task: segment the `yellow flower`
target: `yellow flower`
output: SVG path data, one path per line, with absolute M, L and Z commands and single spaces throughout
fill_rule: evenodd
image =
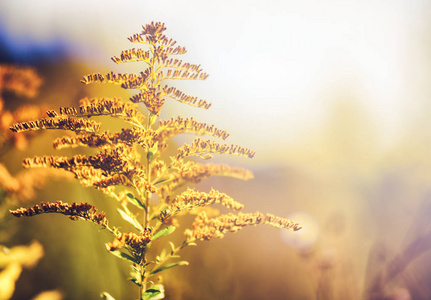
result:
M 159 121 L 159 127 L 156 132 L 157 132 L 157 139 L 161 142 L 165 141 L 168 138 L 182 133 L 191 132 L 202 135 L 204 134 L 213 136 L 224 140 L 228 138 L 229 134 L 227 131 L 218 129 L 214 125 L 210 125 L 206 123 L 197 121 L 192 118 L 185 118 L 185 119 L 180 116 L 176 118 L 172 118 L 168 120 L 163 121 Z
M 230 145 L 222 144 L 209 140 L 203 140 L 197 137 L 192 144 L 183 146 L 178 149 L 176 159 L 177 161 L 189 156 L 199 156 L 207 159 L 207 154 L 212 153 L 216 153 L 246 156 L 246 157 L 253 158 L 255 154 L 255 152 L 249 149 L 235 145 Z
M 98 132 L 100 128 L 100 123 L 91 120 L 87 120 L 66 116 L 57 116 L 59 117 L 41 119 L 34 121 L 18 123 L 9 128 L 14 132 L 20 132 L 33 130 L 56 129 L 69 130 L 79 132 L 83 131 L 88 132 Z
M 140 253 L 146 246 L 151 240 L 151 231 L 149 230 L 145 230 L 139 235 L 134 234 L 136 233 L 123 233 L 118 237 L 116 237 L 112 243 L 108 243 L 109 251 L 113 251 L 119 249 L 125 245 L 129 246 L 137 252 Z
M 96 223 L 103 226 L 107 221 L 104 213 L 97 213 L 97 209 L 93 205 L 86 203 L 82 203 L 78 204 L 74 202 L 70 205 L 61 201 L 58 201 L 55 203 L 42 202 L 40 205 L 35 205 L 28 208 L 20 208 L 15 210 L 11 210 L 10 213 L 16 217 L 28 216 L 32 216 L 45 213 L 58 213 L 68 215 L 70 219 L 74 220 L 81 219 L 88 220 Z
M 286 219 L 269 214 L 264 215 L 264 214 L 258 212 L 245 214 L 239 213 L 236 215 L 231 213 L 226 215 L 222 215 L 215 218 L 209 219 L 203 211 L 196 218 L 192 225 L 192 229 L 187 229 L 185 233 L 188 240 L 209 240 L 215 237 L 220 238 L 224 237 L 224 234 L 228 232 L 237 232 L 246 226 L 253 225 L 264 224 L 279 228 L 284 228 L 296 231 L 302 228 L 298 224 Z
M 174 214 L 179 211 L 188 210 L 198 207 L 202 207 L 214 204 L 220 204 L 224 206 L 229 209 L 236 210 L 240 210 L 245 206 L 238 202 L 237 202 L 227 195 L 218 191 L 213 189 L 208 193 L 195 191 L 194 189 L 189 188 L 174 199 L 171 204 L 171 210 Z

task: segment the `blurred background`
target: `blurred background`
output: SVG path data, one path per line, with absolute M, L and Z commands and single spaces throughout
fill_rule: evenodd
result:
M 126 39 L 141 30 L 141 25 L 156 21 L 165 22 L 167 35 L 189 50 L 183 59 L 201 65 L 210 76 L 206 81 L 175 82 L 176 87 L 214 103 L 208 112 L 168 101 L 161 117 L 191 116 L 231 132 L 228 142 L 251 148 L 257 153 L 253 160 L 238 157 L 216 156 L 215 161 L 248 168 L 254 172 L 255 179 L 244 182 L 233 179 L 217 178 L 205 181 L 197 188 L 206 192 L 213 186 L 245 204 L 245 212 L 268 212 L 300 222 L 304 229 L 294 233 L 263 226 L 245 229 L 222 239 L 199 243 L 197 248 L 187 249 L 182 253 L 191 266 L 173 269 L 165 278 L 166 299 L 431 299 L 431 158 L 431 122 L 429 116 L 431 93 L 431 3 L 425 0 L 335 1 L 302 0 L 269 1 L 185 1 L 109 0 L 41 1 L 0 1 L 0 62 L 34 67 L 44 80 L 34 103 L 53 107 L 77 105 L 81 97 L 129 97 L 128 92 L 116 87 L 101 85 L 84 86 L 80 82 L 83 75 L 95 72 L 132 72 L 144 66 L 130 64 L 116 65 L 109 58 L 135 46 Z M 27 219 L 7 219 L 12 235 L 3 243 L 9 247 L 37 240 L 43 246 L 45 255 L 34 268 L 22 273 L 12 299 L 29 299 L 41 291 L 59 289 L 67 299 L 97 299 L 101 291 L 107 291 L 117 299 L 128 299 L 134 296 L 134 286 L 123 278 L 128 274 L 127 263 L 111 258 L 104 245 L 110 238 L 90 223 L 72 222 L 63 216 L 45 215 Z M 28 205 L 42 201 L 88 201 L 114 216 L 114 210 L 100 192 L 80 187 L 78 182 L 49 181 Z M 46 132 L 34 138 L 29 148 L 4 154 L 1 160 L 12 173 L 20 171 L 22 158 L 35 155 L 55 154 L 50 143 L 59 133 Z M 13 96 L 4 99 L 6 107 L 15 107 L 20 104 Z M 180 144 L 192 137 L 180 137 L 175 140 Z M 64 156 L 80 150 L 62 150 Z

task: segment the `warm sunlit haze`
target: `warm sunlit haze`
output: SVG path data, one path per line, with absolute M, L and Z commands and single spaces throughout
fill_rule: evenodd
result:
M 199 188 L 206 191 L 213 187 L 244 203 L 246 212 L 260 211 L 272 213 L 299 222 L 304 228 L 296 232 L 261 226 L 247 229 L 219 240 L 199 243 L 197 248 L 186 249 L 184 256 L 191 264 L 166 275 L 167 299 L 431 299 L 431 222 L 431 38 L 431 2 L 423 0 L 340 1 L 295 0 L 279 1 L 198 1 L 96 0 L 54 1 L 0 1 L 0 62 L 33 66 L 44 79 L 40 94 L 32 103 L 54 107 L 77 105 L 80 97 L 121 97 L 126 100 L 134 93 L 106 85 L 81 85 L 83 75 L 98 72 L 140 72 L 143 65 L 137 62 L 117 65 L 110 58 L 125 49 L 140 46 L 130 44 L 127 38 L 142 30 L 142 25 L 155 21 L 166 23 L 166 35 L 188 50 L 181 59 L 199 65 L 210 75 L 205 81 L 179 81 L 175 83 L 180 89 L 213 103 L 207 111 L 167 99 L 160 117 L 168 119 L 177 115 L 194 118 L 228 131 L 231 135 L 224 143 L 238 144 L 256 151 L 254 159 L 217 154 L 212 161 L 251 169 L 255 178 L 249 181 L 216 177 L 200 183 Z M 47 290 L 59 290 L 69 299 L 97 298 L 101 290 L 112 288 L 112 295 L 130 295 L 122 277 L 128 270 L 119 262 L 110 262 L 105 248 L 106 236 L 98 235 L 96 227 L 59 217 L 39 216 L 32 219 L 7 221 L 16 228 L 10 244 L 29 244 L 34 238 L 44 246 L 45 254 L 38 266 L 17 282 L 17 300 Z M 51 200 L 80 201 L 85 198 L 108 213 L 116 214 L 95 189 L 80 187 L 77 183 L 53 181 L 41 190 L 35 203 L 55 193 Z M 50 132 L 33 141 L 29 149 L 2 157 L 2 163 L 17 172 L 24 157 L 55 153 L 50 144 L 55 134 Z M 173 140 L 179 145 L 193 141 L 194 136 L 181 135 Z M 96 268 L 87 274 L 87 264 L 92 262 Z M 80 246 L 89 242 L 89 251 Z M 26 284 L 26 288 L 18 289 L 19 284 Z

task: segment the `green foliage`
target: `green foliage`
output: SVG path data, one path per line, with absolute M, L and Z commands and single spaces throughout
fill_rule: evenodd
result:
M 153 235 L 152 239 L 153 241 L 163 236 L 168 235 L 174 232 L 176 228 L 172 225 L 169 226 L 160 230 L 156 233 Z
M 111 250 L 109 245 L 106 244 L 106 247 L 111 254 L 119 258 L 126 260 L 135 264 L 139 264 L 139 261 L 138 261 L 134 258 L 126 253 L 123 252 L 118 250 Z
M 143 231 L 143 228 L 141 224 L 133 217 L 132 216 L 130 212 L 126 212 L 119 208 L 117 210 L 120 214 L 122 218 L 130 224 L 137 230 L 140 232 Z
M 137 198 L 131 193 L 127 193 L 126 195 L 128 198 L 128 202 L 132 204 L 140 209 L 146 210 L 146 206 L 142 203 L 142 201 Z
M 141 298 L 143 300 L 154 299 L 152 300 L 163 299 L 164 297 L 164 289 L 163 285 L 154 285 L 145 291 Z
M 104 292 L 101 294 L 101 298 L 104 300 L 114 300 L 116 299 L 109 294 L 110 293 Z
M 131 281 L 140 287 L 141 287 L 141 275 L 139 270 L 133 265 L 131 267 L 130 276 L 129 280 Z
M 171 264 L 161 267 L 160 267 L 154 270 L 149 274 L 152 275 L 153 275 L 160 272 L 173 267 L 178 266 L 188 265 L 190 264 L 186 261 L 178 261 L 180 262 L 172 263 Z
M 152 160 L 154 156 L 158 151 L 158 142 L 157 142 L 148 150 L 147 154 L 147 158 L 150 162 Z

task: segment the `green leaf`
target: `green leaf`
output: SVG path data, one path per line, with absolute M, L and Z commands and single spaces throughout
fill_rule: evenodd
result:
M 102 294 L 100 295 L 102 299 L 107 300 L 114 300 L 116 299 L 112 297 L 109 293 L 105 292 L 102 292 L 104 293 L 100 293 Z
M 155 115 L 151 113 L 150 114 L 149 116 L 150 120 L 150 124 L 153 125 L 154 125 L 154 124 L 157 120 L 157 115 Z
M 126 213 L 126 212 L 119 208 L 117 208 L 117 210 L 120 214 L 122 218 L 133 226 L 134 226 L 134 228 L 141 232 L 142 230 L 143 232 L 143 228 L 139 222 L 138 222 L 133 218 Z
M 171 254 L 173 254 L 175 250 L 175 247 L 173 243 L 171 242 L 169 242 L 169 243 L 171 247 Z
M 132 276 L 128 279 L 137 285 L 140 286 L 141 286 L 140 279 L 141 279 L 141 275 L 138 269 L 134 266 L 132 266 L 132 269 L 130 273 L 130 276 Z
M 182 249 L 187 246 L 195 246 L 198 245 L 194 242 L 187 242 L 187 240 L 184 240 L 182 244 L 180 249 Z
M 164 259 L 166 255 L 166 250 L 163 248 L 160 254 L 161 259 Z
M 149 117 L 150 121 L 151 126 L 152 125 L 156 122 L 157 118 L 157 115 L 155 114 L 150 113 Z
M 154 185 L 161 184 L 161 183 L 165 183 L 169 182 L 173 180 L 173 178 L 164 178 L 166 179 L 161 179 L 154 183 Z
M 150 160 L 151 160 L 156 153 L 157 153 L 158 149 L 158 142 L 154 143 L 153 147 L 149 148 L 147 154 L 147 159 Z
M 186 261 L 180 261 L 164 266 L 160 267 L 154 270 L 149 274 L 152 275 L 165 270 L 176 266 L 184 265 L 188 265 L 190 264 Z
M 135 278 L 129 278 L 130 282 L 131 281 L 138 286 L 141 287 L 141 283 Z
M 162 299 L 165 297 L 163 285 L 154 285 L 145 291 L 141 298 L 142 300 L 153 299 L 153 300 Z
M 141 208 L 145 210 L 146 210 L 146 208 L 145 204 L 144 204 L 137 198 L 133 195 L 133 194 L 129 193 L 125 195 L 128 197 L 130 203 L 131 203 L 139 208 Z
M 144 268 L 145 267 L 153 263 L 156 263 L 153 261 L 148 261 L 148 262 L 144 264 Z M 144 270 L 144 272 L 145 272 L 145 271 Z
M 155 240 L 161 237 L 172 233 L 176 229 L 174 225 L 171 225 L 167 227 L 160 230 L 155 234 L 153 235 L 152 240 Z
M 140 264 L 139 263 L 136 259 L 129 255 L 125 253 L 118 250 L 110 251 L 110 246 L 106 244 L 105 244 L 109 253 L 110 253 L 115 256 L 123 259 L 127 260 L 136 264 Z

